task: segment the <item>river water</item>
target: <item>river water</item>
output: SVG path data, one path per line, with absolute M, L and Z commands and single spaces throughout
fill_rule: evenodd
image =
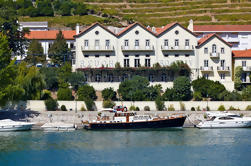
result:
M 190 129 L 164 130 L 126 131 L 91 131 L 79 130 L 71 132 L 47 132 L 39 131 L 17 132 L 0 132 L 0 166 L 16 165 L 19 166 L 43 166 L 58 165 L 62 166 L 81 165 L 137 165 L 144 166 L 148 165 L 193 166 L 251 166 L 251 129 L 209 129 L 205 130 L 192 128 Z

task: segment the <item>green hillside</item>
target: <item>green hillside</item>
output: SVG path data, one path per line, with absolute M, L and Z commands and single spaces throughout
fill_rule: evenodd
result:
M 189 20 L 193 19 L 195 24 L 251 24 L 251 0 L 73 0 L 76 2 L 85 3 L 88 7 L 93 9 L 92 14 L 81 16 L 69 16 L 47 17 L 20 17 L 20 20 L 25 21 L 38 21 L 47 20 L 51 26 L 72 26 L 78 23 L 88 25 L 97 21 L 109 25 L 121 26 L 131 22 L 137 21 L 143 23 L 144 25 L 157 26 L 161 26 L 171 22 L 177 21 L 184 25 L 187 25 Z

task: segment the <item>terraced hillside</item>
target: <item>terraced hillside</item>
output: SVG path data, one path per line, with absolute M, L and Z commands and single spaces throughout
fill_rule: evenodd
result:
M 191 18 L 194 20 L 195 24 L 251 24 L 251 0 L 74 0 L 74 1 L 86 3 L 90 6 L 95 9 L 96 13 L 88 16 L 80 16 L 76 18 L 78 16 L 63 16 L 60 18 L 56 18 L 58 17 L 48 19 L 51 25 L 62 25 L 67 26 L 79 22 L 83 24 L 89 24 L 92 22 L 98 21 L 106 24 L 119 25 L 124 25 L 130 22 L 139 21 L 145 25 L 156 26 L 161 26 L 171 22 L 177 21 L 186 26 Z M 26 20 L 39 20 L 46 19 L 48 18 L 20 18 Z

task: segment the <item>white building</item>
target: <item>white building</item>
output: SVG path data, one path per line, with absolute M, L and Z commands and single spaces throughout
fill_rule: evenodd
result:
M 84 72 L 88 82 L 93 85 L 96 89 L 101 90 L 106 87 L 113 87 L 117 89 L 120 81 L 137 74 L 137 68 L 142 67 L 149 68 L 158 63 L 162 66 L 169 66 L 172 62 L 179 61 L 184 61 L 192 70 L 191 79 L 195 79 L 200 76 L 204 76 L 209 79 L 222 82 L 229 90 L 233 90 L 232 73 L 232 60 L 231 45 L 219 36 L 215 34 L 208 35 L 199 40 L 196 34 L 185 28 L 178 23 L 167 24 L 166 26 L 159 28 L 155 28 L 145 27 L 138 23 L 132 24 L 117 33 L 111 31 L 99 23 L 95 23 L 87 28 L 77 35 L 75 36 L 76 48 L 76 64 L 73 65 L 74 70 L 80 70 Z M 153 73 L 144 71 L 143 75 L 147 77 L 152 84 L 162 84 L 163 88 L 170 87 L 175 76 L 167 70 L 159 70 Z M 127 73 L 120 73 L 114 68 L 116 63 L 119 63 L 121 67 L 127 70 Z
M 190 20 L 188 27 L 189 30 L 197 34 L 198 34 L 198 38 L 200 38 L 207 34 L 216 33 L 226 41 L 232 44 L 232 50 L 240 50 L 251 49 L 251 25 L 195 25 L 193 24 L 193 20 Z

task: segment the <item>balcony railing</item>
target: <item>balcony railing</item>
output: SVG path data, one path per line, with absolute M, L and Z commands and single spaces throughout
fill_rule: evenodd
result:
M 238 43 L 240 40 L 238 37 L 234 38 L 235 37 L 228 37 L 230 38 L 226 38 L 224 39 L 228 42 Z
M 219 58 L 220 57 L 220 53 L 212 53 L 211 51 L 210 56 L 212 58 Z
M 161 47 L 162 51 L 170 51 L 174 50 L 172 51 L 183 50 L 181 51 L 186 50 L 190 50 L 190 51 L 194 50 L 194 46 L 166 46 L 162 45 Z
M 249 66 L 245 66 L 241 68 L 243 68 L 243 71 L 251 71 L 251 67 Z
M 213 71 L 213 66 L 209 66 L 207 67 L 201 66 L 200 69 L 202 72 L 209 72 Z
M 217 71 L 222 72 L 229 72 L 230 71 L 230 67 L 228 66 L 218 66 L 217 69 Z
M 132 46 L 134 47 L 126 46 L 121 46 L 122 51 L 153 51 L 154 50 L 154 46 L 142 46 L 144 47 L 140 46 Z
M 87 52 L 110 52 L 114 51 L 114 46 L 94 46 L 90 47 L 92 46 L 85 47 L 87 46 L 83 46 L 81 47 L 82 51 Z

